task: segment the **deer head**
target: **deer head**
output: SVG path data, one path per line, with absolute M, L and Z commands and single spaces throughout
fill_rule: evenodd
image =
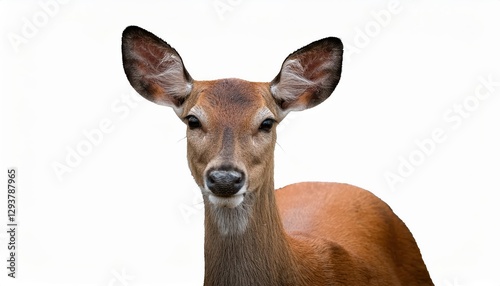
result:
M 187 151 L 190 170 L 197 184 L 212 207 L 235 209 L 250 196 L 256 196 L 264 189 L 273 188 L 273 155 L 276 138 L 276 127 L 290 111 L 298 111 L 313 107 L 327 99 L 335 88 L 340 79 L 343 47 L 339 38 L 326 38 L 312 43 L 291 54 L 285 59 L 277 76 L 270 83 L 250 82 L 239 79 L 226 79 L 203 81 L 193 80 L 186 69 L 178 52 L 164 41 L 149 32 L 138 27 L 131 26 L 124 31 L 122 48 L 124 69 L 128 79 L 135 90 L 145 98 L 155 103 L 172 107 L 177 115 L 187 126 Z

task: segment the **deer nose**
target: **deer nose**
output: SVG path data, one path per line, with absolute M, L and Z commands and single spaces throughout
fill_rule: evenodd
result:
M 215 195 L 219 196 L 226 197 L 234 195 L 243 187 L 244 183 L 244 175 L 241 171 L 234 169 L 213 169 L 208 172 L 206 179 L 206 184 L 209 190 Z

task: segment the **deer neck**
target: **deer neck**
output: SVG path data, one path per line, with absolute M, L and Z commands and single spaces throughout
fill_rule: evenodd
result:
M 293 281 L 289 281 L 293 276 L 295 265 L 295 260 L 291 251 L 276 205 L 272 172 L 271 175 L 261 189 L 248 194 L 242 205 L 232 209 L 227 208 L 215 209 L 205 198 L 205 285 L 296 285 Z

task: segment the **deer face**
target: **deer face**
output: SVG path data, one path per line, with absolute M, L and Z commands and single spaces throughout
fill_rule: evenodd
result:
M 327 38 L 313 43 L 294 52 L 285 59 L 280 72 L 271 83 L 250 82 L 238 79 L 225 79 L 210 81 L 194 81 L 185 68 L 180 56 L 170 45 L 152 34 L 138 27 L 129 27 L 124 31 L 122 48 L 124 68 L 131 85 L 145 98 L 159 104 L 170 106 L 187 126 L 187 149 L 189 166 L 196 182 L 211 205 L 217 208 L 237 208 L 244 200 L 247 195 L 263 189 L 272 189 L 274 148 L 276 140 L 276 126 L 290 111 L 307 109 L 324 101 L 332 92 L 340 79 L 342 55 L 342 44 L 338 38 Z
M 272 159 L 276 137 L 275 123 L 278 119 L 277 110 L 268 89 L 261 85 L 237 79 L 227 79 L 214 81 L 195 82 L 191 97 L 180 118 L 187 124 L 187 149 L 189 166 L 195 180 L 212 204 L 219 207 L 235 207 L 242 202 L 247 192 L 253 192 L 261 188 Z

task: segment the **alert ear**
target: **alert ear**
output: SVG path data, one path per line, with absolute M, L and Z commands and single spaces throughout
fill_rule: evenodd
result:
M 149 32 L 141 28 L 134 26 L 129 26 L 124 31 L 122 37 L 122 56 L 124 69 L 127 77 L 130 83 L 135 90 L 145 98 L 155 103 L 172 107 L 179 116 L 182 112 L 182 106 L 185 100 L 190 93 L 192 88 L 192 79 L 185 68 L 182 60 L 178 53 L 168 44 L 161 39 Z
M 319 104 L 329 97 L 339 82 L 341 73 L 343 49 L 343 45 L 340 39 L 331 37 L 316 41 L 296 51 L 288 56 L 283 63 L 279 74 L 271 81 L 270 86 L 271 92 L 282 112 L 281 117 L 285 117 L 288 112 L 302 110 L 313 107 Z

